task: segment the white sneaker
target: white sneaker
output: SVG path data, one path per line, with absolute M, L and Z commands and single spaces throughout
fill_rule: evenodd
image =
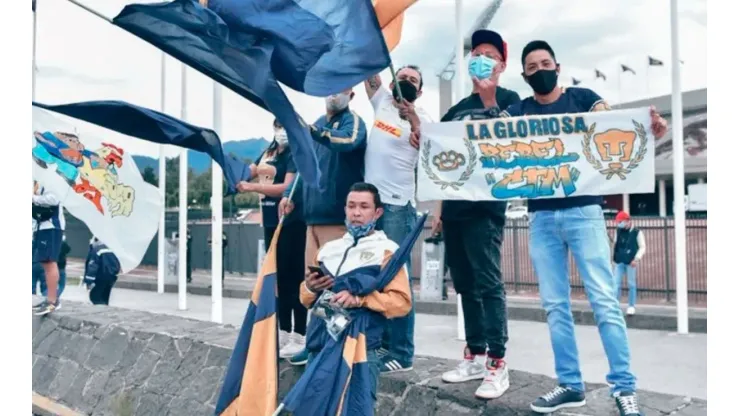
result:
M 278 342 L 278 348 L 279 350 L 289 343 L 292 338 L 292 334 L 286 331 L 281 330 L 279 331 Z
M 453 370 L 451 370 L 443 374 L 442 379 L 444 382 L 451 383 L 459 383 L 477 379 L 483 379 L 488 374 L 485 363 L 486 361 L 486 355 L 472 355 L 469 349 L 465 348 L 464 360 Z
M 291 338 L 289 342 L 279 351 L 279 357 L 285 359 L 289 359 L 301 352 L 305 347 L 305 337 L 297 333 L 293 333 Z
M 510 385 L 507 365 L 503 359 L 489 359 L 486 365 L 486 371 L 487 373 L 483 381 L 475 393 L 475 396 L 481 399 L 493 399 L 501 397 L 508 389 Z
M 627 310 L 626 314 L 630 316 L 633 315 L 635 315 L 636 311 L 635 307 L 631 306 L 627 308 Z

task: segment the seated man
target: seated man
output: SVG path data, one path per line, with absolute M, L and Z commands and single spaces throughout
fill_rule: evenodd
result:
M 331 289 L 362 269 L 370 271 L 375 267 L 375 273 L 381 270 L 399 247 L 382 232 L 374 230 L 376 222 L 382 215 L 383 211 L 378 189 L 373 185 L 361 182 L 353 184 L 348 193 L 345 208 L 347 232 L 342 238 L 328 242 L 320 249 L 312 266 L 319 266 L 328 273 L 324 275 L 310 270 L 300 288 L 300 300 L 308 309 L 312 306 L 322 291 Z M 371 315 L 366 332 L 367 361 L 370 366 L 371 384 L 371 395 L 374 401 L 380 367 L 380 360 L 377 353 L 387 319 L 402 317 L 408 314 L 412 306 L 410 287 L 407 268 L 405 264 L 387 286 L 366 296 L 355 296 L 345 290 L 338 292 L 333 299 L 335 303 L 345 308 L 365 308 L 371 311 Z M 306 338 L 306 347 L 309 353 L 309 362 L 322 350 L 329 337 L 324 319 L 314 317 L 310 321 Z

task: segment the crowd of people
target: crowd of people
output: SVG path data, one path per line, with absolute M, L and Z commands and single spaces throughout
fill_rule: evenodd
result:
M 423 122 L 435 122 L 416 102 L 423 93 L 423 75 L 416 65 L 400 67 L 390 85 L 384 87 L 378 74 L 365 81 L 365 89 L 376 116 L 370 128 L 350 107 L 356 93 L 350 89 L 326 98 L 326 110 L 310 127 L 321 175 L 319 187 L 303 186 L 293 162 L 284 128 L 274 121 L 274 141 L 252 166 L 249 178 L 238 185 L 239 191 L 260 193 L 265 240 L 269 246 L 282 217 L 283 221 L 277 244 L 279 355 L 295 365 L 305 365 L 320 352 L 328 336 L 323 320 L 308 318 L 308 311 L 323 291 L 335 288 L 338 281 L 366 266 L 382 267 L 410 231 L 417 217 L 415 176 Z M 620 416 L 636 416 L 640 414 L 624 316 L 619 306 L 617 274 L 630 273 L 639 257 L 640 235 L 627 224 L 618 234 L 622 249 L 612 255 L 599 196 L 579 196 L 529 201 L 530 234 L 529 251 L 538 278 L 542 305 L 546 312 L 558 384 L 531 402 L 531 409 L 542 414 L 585 405 L 585 388 L 580 368 L 570 297 L 568 250 L 573 254 L 579 269 L 609 363 L 608 381 Z M 480 380 L 475 395 L 482 399 L 495 399 L 506 393 L 510 384 L 506 355 L 508 333 L 506 294 L 501 271 L 501 247 L 504 236 L 506 201 L 440 201 L 432 216 L 434 233 L 441 233 L 446 249 L 445 260 L 456 292 L 461 295 L 466 343 L 459 365 L 443 374 L 443 382 L 458 383 Z M 521 100 L 517 93 L 498 84 L 511 59 L 505 40 L 495 31 L 479 30 L 472 35 L 469 71 L 474 90 L 442 116 L 440 122 L 610 110 L 607 102 L 589 88 L 558 87 L 559 64 L 554 50 L 545 41 L 531 41 L 521 52 L 522 76 L 532 89 L 532 95 Z M 344 308 L 365 308 L 373 313 L 367 332 L 367 359 L 371 367 L 373 393 L 380 374 L 412 370 L 414 355 L 414 300 L 408 267 L 404 267 L 385 288 L 362 297 L 338 290 L 333 301 Z M 46 272 L 48 292 L 40 311 L 52 311 L 58 306 L 56 261 L 63 219 L 57 209 L 52 218 L 35 224 L 34 255 Z M 666 122 L 653 110 L 651 129 L 658 139 L 666 133 Z M 55 206 L 44 192 L 34 194 L 34 205 Z M 619 255 L 616 271 L 610 262 Z
M 281 356 L 295 365 L 306 365 L 321 349 L 328 335 L 321 319 L 312 319 L 306 327 L 307 313 L 323 290 L 331 290 L 337 280 L 361 266 L 375 264 L 394 251 L 410 231 L 415 219 L 416 169 L 423 122 L 435 121 L 415 102 L 423 93 L 423 75 L 417 66 L 400 67 L 390 85 L 384 87 L 378 74 L 365 81 L 365 89 L 376 115 L 370 128 L 350 107 L 356 93 L 351 89 L 326 98 L 326 112 L 310 127 L 322 177 L 319 188 L 303 186 L 289 157 L 285 131 L 275 122 L 275 141 L 252 169 L 252 177 L 259 178 L 257 183 L 243 183 L 239 190 L 263 193 L 262 203 L 266 239 L 269 243 L 274 226 L 283 215 L 289 227 L 278 240 L 278 288 Z M 585 285 L 611 369 L 607 376 L 620 416 L 640 415 L 625 323 L 618 301 L 621 274 L 627 272 L 632 287 L 634 265 L 642 254 L 629 251 L 640 246 L 640 232 L 622 224 L 612 256 L 599 196 L 582 196 L 528 201 L 531 222 L 530 253 L 540 283 L 542 304 L 546 312 L 559 384 L 530 403 L 533 411 L 544 413 L 585 405 L 585 388 L 581 374 L 570 303 L 568 249 L 573 253 Z M 456 292 L 461 295 L 465 326 L 466 344 L 460 364 L 441 376 L 446 383 L 458 383 L 481 380 L 475 395 L 483 399 L 498 399 L 510 386 L 506 355 L 508 337 L 506 295 L 501 273 L 501 259 L 506 201 L 440 201 L 433 215 L 433 232 L 440 233 L 445 244 L 445 258 Z M 560 114 L 610 110 L 605 100 L 588 88 L 557 86 L 560 67 L 554 50 L 544 41 L 531 41 L 521 53 L 522 76 L 532 88 L 532 95 L 522 100 L 517 93 L 498 85 L 509 61 L 507 44 L 497 32 L 482 29 L 473 34 L 469 71 L 474 86 L 471 94 L 454 105 L 439 121 L 477 120 L 538 114 Z M 341 292 L 334 295 L 337 303 L 345 307 L 363 307 L 377 313 L 366 344 L 375 384 L 379 374 L 412 370 L 414 353 L 414 323 L 413 290 L 406 267 L 387 288 L 363 299 Z M 652 132 L 658 138 L 665 134 L 667 123 L 653 110 L 651 114 Z M 615 271 L 611 265 L 612 257 L 619 257 Z M 310 267 L 322 265 L 322 273 Z M 367 259 L 360 258 L 365 247 Z

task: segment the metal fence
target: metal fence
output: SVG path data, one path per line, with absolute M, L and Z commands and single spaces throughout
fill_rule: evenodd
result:
M 648 249 L 637 269 L 638 299 L 671 301 L 675 299 L 675 278 L 673 270 L 675 262 L 674 218 L 648 217 L 633 217 L 633 223 L 643 231 Z M 529 227 L 526 220 L 507 221 L 502 252 L 502 271 L 507 290 L 511 293 L 536 293 L 539 287 L 529 256 Z M 707 299 L 707 219 L 687 219 L 687 267 L 689 299 L 693 304 L 705 304 Z M 225 255 L 224 267 L 227 272 L 243 274 L 255 273 L 257 269 L 257 258 L 258 242 L 264 233 L 258 224 L 224 223 L 224 230 L 229 240 Z M 197 269 L 210 269 L 210 249 L 207 242 L 211 230 L 210 223 L 190 223 L 189 227 L 192 235 L 192 266 Z M 72 248 L 71 256 L 85 258 L 90 234 L 85 225 L 72 217 L 68 217 L 67 228 L 67 240 Z M 422 241 L 432 233 L 428 224 L 413 251 L 411 275 L 419 277 Z M 575 296 L 584 295 L 583 283 L 571 254 L 570 259 L 571 285 Z M 142 265 L 157 266 L 157 239 L 155 236 L 143 260 Z M 177 230 L 177 217 L 167 218 L 166 227 L 168 237 Z M 617 226 L 613 219 L 607 219 L 608 233 L 613 237 Z M 626 282 L 623 278 L 623 291 L 626 291 Z

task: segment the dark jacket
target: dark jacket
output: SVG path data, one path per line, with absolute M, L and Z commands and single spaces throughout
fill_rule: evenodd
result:
M 87 285 L 104 282 L 111 283 L 116 280 L 121 270 L 119 261 L 117 257 L 106 245 L 98 241 L 91 244 L 85 263 L 84 281 Z
M 293 186 L 300 186 L 293 197 L 300 196 L 305 221 L 307 225 L 342 225 L 345 221 L 344 204 L 350 188 L 353 184 L 364 180 L 364 157 L 366 146 L 366 128 L 362 119 L 348 108 L 328 120 L 324 114 L 312 126 L 311 131 L 321 176 L 318 188 L 308 186 L 301 181 L 296 185 L 295 181 L 286 190 L 283 195 L 288 197 Z
M 618 228 L 616 232 L 616 239 L 614 247 L 613 261 L 618 264 L 630 264 L 635 258 L 639 249 L 638 238 L 640 231 L 637 227 L 633 227 L 628 229 L 624 228 Z

